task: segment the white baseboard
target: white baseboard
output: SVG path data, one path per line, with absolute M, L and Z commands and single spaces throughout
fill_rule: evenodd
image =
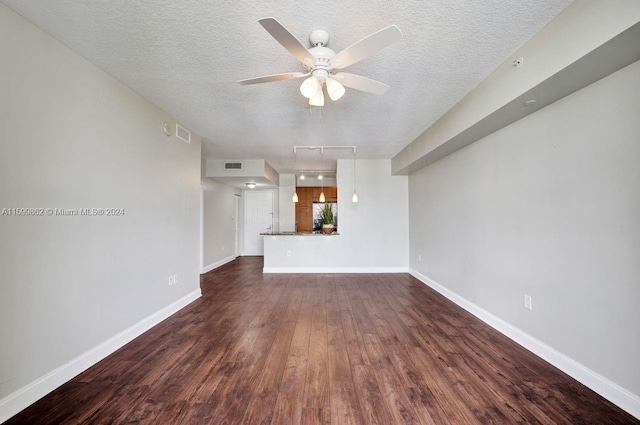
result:
M 190 293 L 114 336 L 97 346 L 84 353 L 11 394 L 0 401 L 0 423 L 5 421 L 68 381 L 125 345 L 151 328 L 186 306 L 201 296 L 201 290 L 199 289 Z
M 586 367 L 503 320 L 497 317 L 429 278 L 413 269 L 409 269 L 410 274 L 492 327 L 522 346 L 556 367 L 640 420 L 640 397 Z
M 406 273 L 410 270 L 406 267 L 263 267 L 263 273 L 299 273 L 304 274 L 306 273 L 311 274 L 334 273 Z
M 236 259 L 238 257 L 234 255 L 233 255 L 213 263 L 207 266 L 202 268 L 201 274 L 204 274 Z

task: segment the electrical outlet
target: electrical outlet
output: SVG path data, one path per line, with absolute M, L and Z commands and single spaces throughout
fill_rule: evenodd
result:
M 178 276 L 178 274 L 175 274 L 173 275 L 174 279 L 174 285 L 179 283 Z
M 292 252 L 291 251 L 287 251 L 286 254 L 289 258 L 292 254 Z
M 174 285 L 174 276 L 172 275 L 170 275 L 168 279 L 168 285 L 170 286 Z
M 418 254 L 418 261 L 421 262 L 422 260 L 421 254 Z
M 524 296 L 524 307 L 529 310 L 532 310 L 532 298 L 530 295 L 526 294 Z

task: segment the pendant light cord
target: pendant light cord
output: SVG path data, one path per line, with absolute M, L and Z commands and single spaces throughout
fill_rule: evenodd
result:
M 354 176 L 353 174 L 354 182 L 354 187 L 353 191 L 352 200 L 353 204 L 358 202 L 358 196 L 356 190 L 356 183 L 357 179 L 356 174 L 357 176 L 356 167 L 356 148 L 354 145 L 353 150 L 353 170 Z
M 354 172 L 354 193 L 356 192 L 356 188 L 357 184 L 356 179 L 357 178 L 356 173 L 356 151 L 354 146 L 353 161 L 354 168 L 353 166 Z

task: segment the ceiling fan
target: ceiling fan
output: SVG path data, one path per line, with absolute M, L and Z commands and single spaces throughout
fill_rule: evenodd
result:
M 336 101 L 344 95 L 346 87 L 365 92 L 377 94 L 383 94 L 390 88 L 386 84 L 358 75 L 338 71 L 372 55 L 378 51 L 400 39 L 402 35 L 397 26 L 391 25 L 355 43 L 336 54 L 333 50 L 327 47 L 329 36 L 328 32 L 323 30 L 312 31 L 309 37 L 312 47 L 308 49 L 274 18 L 270 17 L 258 20 L 260 24 L 286 49 L 301 62 L 303 71 L 271 75 L 236 81 L 244 85 L 303 78 L 307 77 L 300 87 L 301 94 L 309 99 L 309 105 L 316 106 L 324 106 L 323 86 L 326 86 L 327 93 L 332 100 Z

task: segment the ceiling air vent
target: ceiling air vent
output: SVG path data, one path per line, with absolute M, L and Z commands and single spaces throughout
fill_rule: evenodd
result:
M 242 170 L 242 163 L 240 162 L 227 162 L 224 167 L 226 171 L 227 170 Z
M 188 143 L 192 142 L 190 138 L 191 134 L 188 130 L 182 127 L 178 124 L 176 124 L 176 136 L 187 143 Z

